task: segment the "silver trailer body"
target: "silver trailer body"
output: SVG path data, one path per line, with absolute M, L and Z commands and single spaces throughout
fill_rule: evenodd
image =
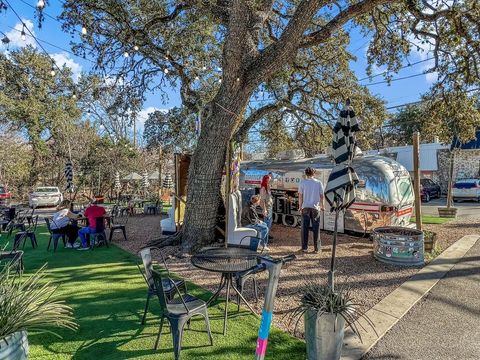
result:
M 369 233 L 375 228 L 383 226 L 408 226 L 413 210 L 414 201 L 413 188 L 408 171 L 400 164 L 394 160 L 383 156 L 360 156 L 355 158 L 352 164 L 357 173 L 360 180 L 356 190 L 356 198 L 354 204 L 339 217 L 339 231 L 350 231 L 364 233 Z M 325 188 L 330 173 L 334 165 L 329 157 L 322 156 L 297 160 L 273 160 L 251 161 L 242 162 L 240 169 L 240 188 L 245 197 L 259 192 L 261 178 L 269 172 L 273 172 L 273 180 L 271 186 L 274 203 L 274 220 L 289 226 L 300 226 L 301 218 L 298 208 L 298 185 L 303 177 L 303 172 L 306 167 L 311 167 L 316 169 L 315 177 L 322 181 Z M 321 228 L 327 230 L 333 230 L 334 214 L 326 210 L 321 217 Z

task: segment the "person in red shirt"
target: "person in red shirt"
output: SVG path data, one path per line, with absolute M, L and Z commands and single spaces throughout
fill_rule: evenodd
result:
M 97 201 L 94 200 L 89 207 L 85 210 L 84 215 L 88 220 L 89 226 L 81 228 L 79 231 L 79 236 L 81 240 L 81 245 L 77 250 L 88 250 L 86 234 L 96 233 L 96 219 L 100 217 L 104 217 L 106 213 L 105 207 L 98 206 Z

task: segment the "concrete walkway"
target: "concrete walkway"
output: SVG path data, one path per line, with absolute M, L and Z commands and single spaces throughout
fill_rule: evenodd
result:
M 435 360 L 443 359 L 453 360 L 458 359 L 467 360 L 480 359 L 480 239 L 475 244 L 447 275 L 438 282 L 426 296 L 422 299 L 389 331 L 378 342 L 363 358 L 364 360 L 382 359 Z

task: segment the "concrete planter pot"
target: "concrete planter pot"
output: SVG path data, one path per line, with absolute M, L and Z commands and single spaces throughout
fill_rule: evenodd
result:
M 438 211 L 440 217 L 451 218 L 456 218 L 457 216 L 457 208 L 452 207 L 448 208 L 440 207 L 439 206 Z
M 342 316 L 333 314 L 325 314 L 319 315 L 318 310 L 310 309 L 304 313 L 305 337 L 307 352 L 307 360 L 336 360 L 340 359 L 343 344 L 345 324 L 345 320 Z
M 28 360 L 28 346 L 27 331 L 19 331 L 4 338 L 0 339 L 0 359 L 5 360 Z

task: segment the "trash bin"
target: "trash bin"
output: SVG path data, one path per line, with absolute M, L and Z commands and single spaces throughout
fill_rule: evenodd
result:
M 381 227 L 373 230 L 372 236 L 374 251 L 374 257 L 378 260 L 388 264 L 398 265 L 415 266 L 424 264 L 424 235 L 422 231 L 414 229 L 402 227 Z

